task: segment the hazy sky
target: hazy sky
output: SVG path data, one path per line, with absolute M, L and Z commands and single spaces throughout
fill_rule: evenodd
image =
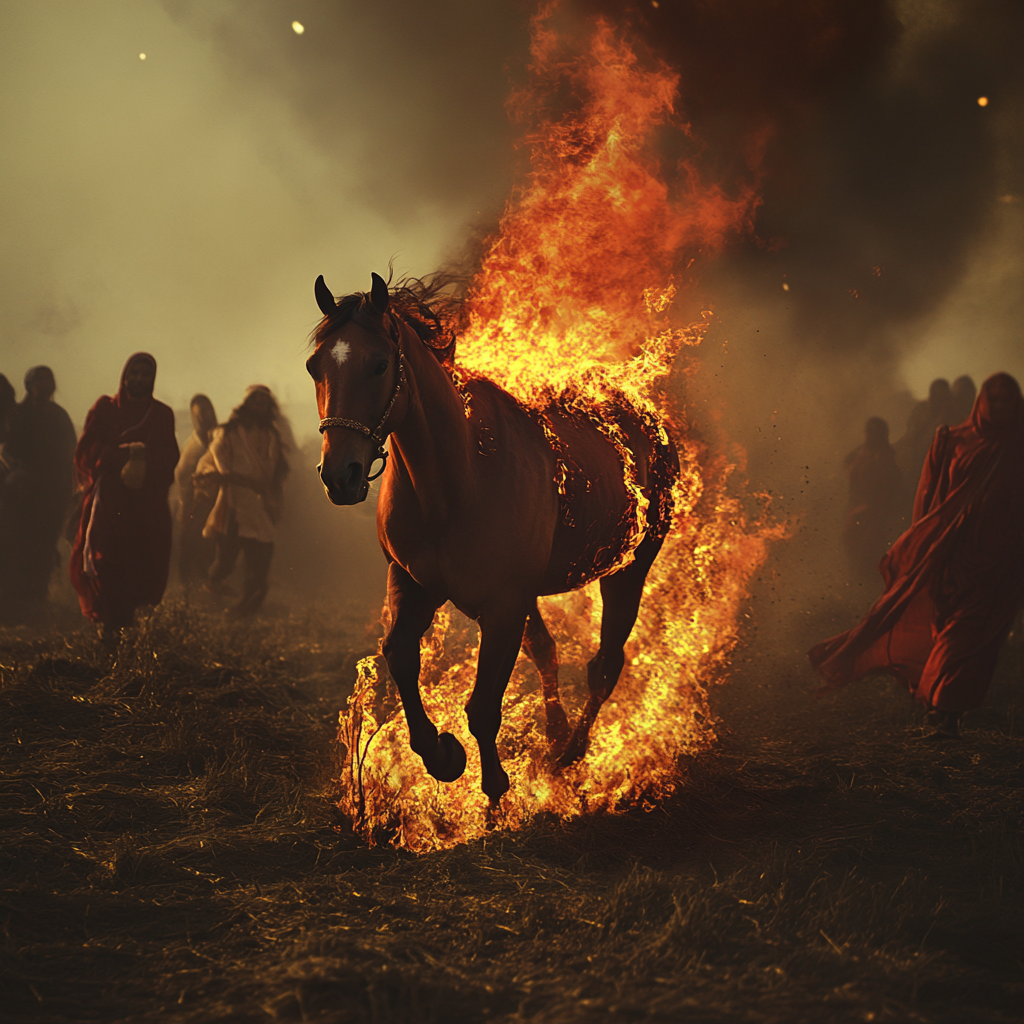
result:
M 492 223 L 513 181 L 514 135 L 502 106 L 526 47 L 526 0 L 380 0 L 0 0 L 0 368 L 19 388 L 26 368 L 44 362 L 55 368 L 61 400 L 79 427 L 96 396 L 114 390 L 126 354 L 144 348 L 158 359 L 157 395 L 180 410 L 194 391 L 207 391 L 223 418 L 250 382 L 268 383 L 283 398 L 300 437 L 316 430 L 312 388 L 303 371 L 306 336 L 318 318 L 311 283 L 322 272 L 335 293 L 368 287 L 371 270 L 426 273 L 459 247 L 475 224 Z M 717 312 L 735 325 L 733 374 L 750 375 L 740 328 L 746 321 L 756 357 L 770 324 L 784 378 L 790 361 L 820 358 L 833 348 L 852 352 L 851 372 L 881 367 L 889 387 L 908 384 L 921 395 L 932 376 L 1009 370 L 1024 378 L 1024 344 L 1021 340 L 1024 216 L 1020 193 L 1021 61 L 1011 59 L 1021 6 L 999 0 L 803 0 L 747 6 L 745 21 L 717 0 L 665 1 L 656 9 L 634 4 L 633 28 L 683 71 L 683 107 L 724 167 L 742 151 L 746 131 L 775 125 L 756 243 L 705 280 Z M 620 12 L 623 4 L 578 0 L 580 6 Z M 781 250 L 762 243 L 784 236 Z
M 54 367 L 62 401 L 79 427 L 96 396 L 115 390 L 124 358 L 140 348 L 158 358 L 157 396 L 181 409 L 194 391 L 207 391 L 221 416 L 258 380 L 275 388 L 291 410 L 299 435 L 315 430 L 315 406 L 303 366 L 307 333 L 319 318 L 311 285 L 320 272 L 336 292 L 368 288 L 371 269 L 384 274 L 392 254 L 398 270 L 426 274 L 462 237 L 478 210 L 492 215 L 508 188 L 508 131 L 502 106 L 506 77 L 478 26 L 471 65 L 479 84 L 463 98 L 440 96 L 402 51 L 416 46 L 416 25 L 387 39 L 365 8 L 375 6 L 378 21 L 403 5 L 203 1 L 197 4 L 133 0 L 7 0 L 0 9 L 0 368 L 19 389 L 26 368 L 44 362 Z M 449 138 L 431 163 L 419 131 Z M 294 18 L 306 24 L 302 36 L 291 30 Z

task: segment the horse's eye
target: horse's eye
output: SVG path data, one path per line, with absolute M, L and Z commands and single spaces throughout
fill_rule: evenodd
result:
M 387 371 L 389 364 L 387 360 L 382 360 L 377 362 L 373 368 L 374 375 L 381 376 Z

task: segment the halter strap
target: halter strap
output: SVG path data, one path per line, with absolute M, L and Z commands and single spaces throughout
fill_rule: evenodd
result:
M 389 432 L 382 430 L 406 381 L 404 365 L 404 358 L 400 344 L 398 344 L 398 376 L 389 401 L 376 427 L 372 430 L 360 422 L 342 417 L 325 417 L 320 420 L 319 429 L 320 433 L 331 427 L 339 427 L 352 430 L 362 434 L 378 445 L 375 459 L 380 458 L 383 463 L 381 470 L 372 476 L 367 476 L 368 481 L 376 479 L 384 472 L 387 464 L 388 452 L 383 445 Z

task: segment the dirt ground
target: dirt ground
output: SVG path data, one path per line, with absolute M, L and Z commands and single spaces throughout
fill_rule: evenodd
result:
M 1020 1021 L 1024 998 L 1024 910 L 1021 899 L 1022 738 L 1017 706 L 1024 648 L 1015 636 L 986 709 L 969 721 L 962 741 L 939 747 L 921 742 L 918 716 L 891 683 L 879 679 L 816 702 L 797 648 L 739 657 L 735 680 L 714 693 L 723 739 L 716 750 L 688 766 L 688 782 L 669 806 L 533 827 L 427 857 L 363 846 L 331 808 L 335 724 L 358 658 L 376 647 L 363 614 L 297 615 L 236 627 L 172 601 L 134 631 L 113 660 L 86 630 L 0 633 L 0 1021 L 757 1021 Z

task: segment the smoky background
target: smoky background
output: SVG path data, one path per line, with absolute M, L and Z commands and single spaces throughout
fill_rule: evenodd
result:
M 289 511 L 274 569 L 298 595 L 334 589 L 379 600 L 383 569 L 366 509 L 334 509 L 314 479 L 316 407 L 302 368 L 307 335 L 317 318 L 310 282 L 322 272 L 336 294 L 366 287 L 370 270 L 425 274 L 447 263 L 469 270 L 514 183 L 528 168 L 503 104 L 526 61 L 531 4 L 515 1 L 357 4 L 319 0 L 195 0 L 8 3 L 0 4 L 0 127 L 7 142 L 0 157 L 0 326 L 4 372 L 17 384 L 30 364 L 49 362 L 77 427 L 95 396 L 113 390 L 126 353 L 142 347 L 158 358 L 157 394 L 176 408 L 183 437 L 188 396 L 206 391 L 222 419 L 254 380 L 274 388 L 295 432 Z M 680 73 L 678 118 L 654 143 L 669 184 L 690 165 L 731 194 L 753 186 L 762 197 L 751 233 L 716 254 L 688 253 L 676 269 L 681 320 L 715 312 L 695 373 L 675 381 L 696 430 L 732 452 L 746 489 L 771 491 L 774 513 L 791 521 L 791 540 L 777 547 L 756 602 L 761 629 L 800 639 L 799 618 L 824 626 L 821 609 L 862 606 L 869 594 L 846 595 L 838 529 L 846 499 L 841 458 L 859 442 L 867 415 L 886 417 L 894 441 L 932 377 L 971 374 L 977 383 L 999 369 L 1024 377 L 1022 142 L 1022 8 L 999 0 L 791 0 L 665 0 L 630 4 L 577 0 L 565 7 L 569 21 L 603 15 Z
M 1024 373 L 1024 205 L 1024 74 L 1015 55 L 1024 39 L 1024 9 L 1009 3 L 799 2 L 788 4 L 638 4 L 630 20 L 654 54 L 680 70 L 684 130 L 668 131 L 661 153 L 668 167 L 692 165 L 733 194 L 753 185 L 762 197 L 751 235 L 687 271 L 689 317 L 711 308 L 715 322 L 701 351 L 702 373 L 682 384 L 696 423 L 711 436 L 738 442 L 738 476 L 771 496 L 774 513 L 789 521 L 790 540 L 777 546 L 754 591 L 758 659 L 773 654 L 791 675 L 809 676 L 803 653 L 811 643 L 851 626 L 882 588 L 853 578 L 840 541 L 847 487 L 843 459 L 862 439 L 867 416 L 886 418 L 892 442 L 903 435 L 908 415 L 933 378 L 970 374 L 978 385 L 996 370 Z

